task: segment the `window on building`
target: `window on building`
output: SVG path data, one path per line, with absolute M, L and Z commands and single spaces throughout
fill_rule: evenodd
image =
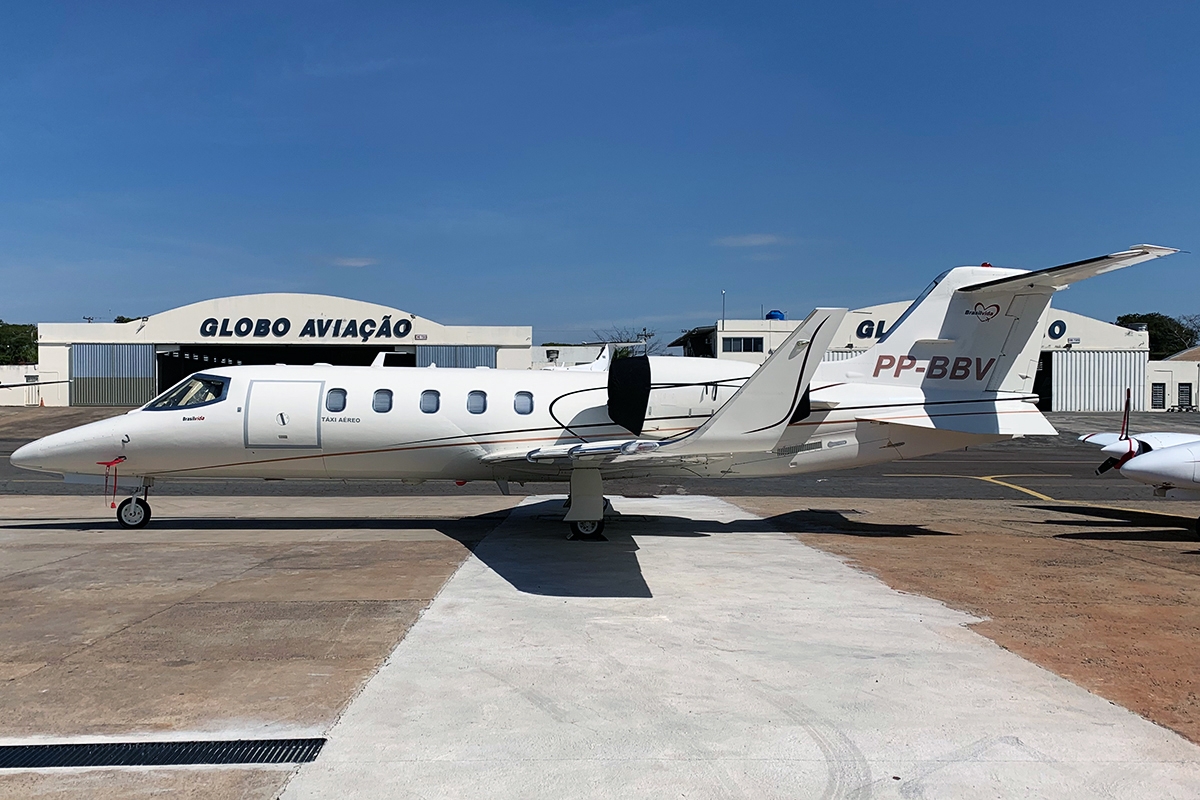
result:
M 1184 383 L 1178 383 L 1178 405 L 1181 407 L 1191 407 L 1193 404 L 1192 383 L 1188 382 Z
M 521 415 L 527 415 L 533 413 L 534 405 L 533 396 L 530 392 L 522 391 L 515 394 L 514 401 L 514 410 Z
M 373 410 L 378 413 L 385 413 L 390 412 L 393 402 L 393 395 L 392 391 L 385 389 L 380 389 L 375 392 L 373 397 L 372 406 Z
M 764 346 L 764 341 L 763 337 L 723 337 L 722 342 L 722 351 L 726 352 L 741 353 L 739 352 L 759 353 L 763 352 Z
M 420 410 L 424 413 L 430 414 L 437 413 L 440 407 L 440 393 L 435 390 L 427 390 L 422 392 L 420 399 Z
M 1151 409 L 1165 410 L 1166 406 L 1165 400 L 1166 392 L 1166 383 L 1152 383 L 1151 388 Z
M 333 388 L 327 393 L 326 402 L 326 408 L 330 413 L 339 413 L 345 410 L 347 398 L 347 393 L 345 389 L 339 388 Z
M 477 390 L 469 392 L 467 399 L 467 410 L 473 414 L 481 414 L 485 412 L 487 408 L 487 397 L 485 392 Z

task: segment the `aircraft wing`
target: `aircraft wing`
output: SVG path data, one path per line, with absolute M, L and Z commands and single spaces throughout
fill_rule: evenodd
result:
M 15 388 L 26 388 L 44 386 L 49 385 L 70 383 L 70 380 L 57 380 L 55 381 L 42 381 L 30 383 L 0 384 L 0 389 Z
M 967 294 L 983 294 L 995 291 L 1011 291 L 1015 289 L 1035 289 L 1056 291 L 1082 280 L 1153 259 L 1180 252 L 1176 249 L 1160 246 L 1143 244 L 1133 246 L 1128 250 L 1094 258 L 963 287 L 957 291 Z
M 1094 433 L 1085 435 L 1078 437 L 1078 440 L 1084 442 L 1102 447 L 1112 444 L 1122 439 L 1121 433 L 1110 433 Z
M 608 440 L 588 443 L 550 446 L 531 450 L 527 448 L 490 453 L 479 459 L 486 464 L 498 464 L 518 462 L 546 465 L 567 465 L 594 466 L 612 461 L 621 456 L 628 456 L 653 452 L 661 446 L 662 442 L 655 440 L 629 439 L 627 440 Z
M 1200 441 L 1200 435 L 1170 432 L 1131 433 L 1124 436 L 1119 433 L 1104 432 L 1089 434 L 1078 437 L 1079 441 L 1104 447 L 1125 439 L 1133 439 L 1148 445 L 1155 450 L 1159 450 L 1181 444 L 1192 444 Z

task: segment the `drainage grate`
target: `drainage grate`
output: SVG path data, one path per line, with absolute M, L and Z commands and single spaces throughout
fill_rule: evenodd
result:
M 161 766 L 188 765 L 263 764 L 300 763 L 311 762 L 316 758 L 325 742 L 323 738 L 277 739 L 218 741 L 120 742 L 110 743 L 25 745 L 0 746 L 0 769 L 28 769 L 62 767 Z

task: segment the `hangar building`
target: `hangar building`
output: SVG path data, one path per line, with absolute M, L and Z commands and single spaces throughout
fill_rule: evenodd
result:
M 1122 411 L 1126 387 L 1132 390 L 1132 408 L 1139 411 L 1147 408 L 1148 334 L 1052 307 L 1048 310 L 1034 391 L 1040 396 L 1039 408 L 1045 411 Z M 780 312 L 771 312 L 764 320 L 728 320 L 688 331 L 671 343 L 671 347 L 682 347 L 685 355 L 735 359 L 759 363 L 793 331 L 800 321 L 784 319 Z M 824 360 L 840 360 L 859 355 L 883 335 L 911 304 L 906 300 L 849 311 L 838 331 Z
M 482 367 L 528 369 L 531 364 L 531 326 L 446 326 L 396 308 L 338 297 L 308 294 L 274 293 L 221 298 L 200 302 L 123 323 L 42 323 L 38 325 L 39 362 L 36 370 L 39 383 L 34 405 L 141 405 L 192 372 L 213 366 L 274 363 L 369 365 L 380 351 L 392 352 L 387 364 L 398 366 Z M 30 403 L 29 389 L 23 390 L 22 401 Z

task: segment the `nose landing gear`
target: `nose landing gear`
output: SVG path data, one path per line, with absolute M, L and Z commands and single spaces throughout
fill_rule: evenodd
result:
M 119 504 L 116 515 L 119 525 L 126 529 L 139 529 L 145 527 L 151 519 L 151 510 L 149 504 L 141 497 L 134 496 L 126 499 Z

